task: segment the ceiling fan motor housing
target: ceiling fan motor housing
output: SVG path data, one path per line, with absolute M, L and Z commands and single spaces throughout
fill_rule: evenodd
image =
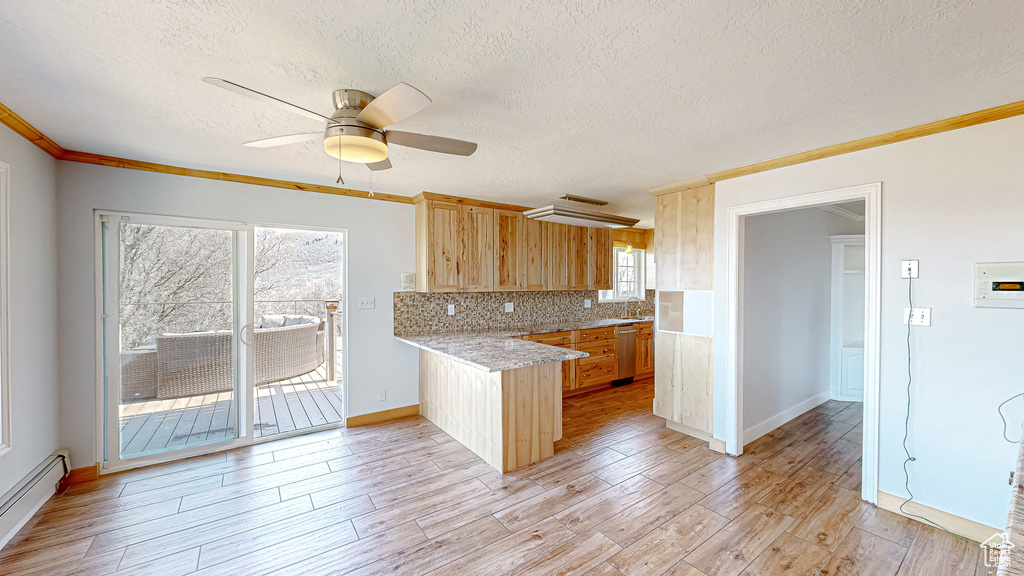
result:
M 336 110 L 331 117 L 331 122 L 325 130 L 323 143 L 325 153 L 335 158 L 350 162 L 361 163 L 374 163 L 384 161 L 388 156 L 388 147 L 381 132 L 366 124 L 355 120 L 361 110 L 374 100 L 373 96 L 365 92 L 357 90 L 339 90 L 334 92 L 333 99 Z

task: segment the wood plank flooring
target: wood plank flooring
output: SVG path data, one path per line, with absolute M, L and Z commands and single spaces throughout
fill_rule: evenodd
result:
M 124 403 L 120 407 L 121 458 L 129 458 L 170 448 L 192 445 L 232 437 L 234 429 L 234 404 L 232 391 L 163 400 L 146 400 Z M 343 422 L 341 382 L 327 379 L 327 365 L 323 364 L 313 371 L 290 379 L 256 387 L 254 414 L 254 435 L 258 438 Z
M 859 501 L 859 462 L 851 445 L 859 445 L 860 404 L 828 402 L 747 446 L 744 456 L 735 459 L 710 451 L 705 443 L 666 429 L 663 420 L 652 415 L 653 386 L 649 380 L 564 400 L 564 436 L 553 457 L 502 476 L 427 420 L 413 417 L 364 428 L 334 429 L 113 475 L 75 486 L 47 503 L 0 553 L 0 575 L 87 574 L 233 575 L 402 574 L 460 575 L 764 576 L 798 574 L 895 576 L 984 576 L 979 548 Z

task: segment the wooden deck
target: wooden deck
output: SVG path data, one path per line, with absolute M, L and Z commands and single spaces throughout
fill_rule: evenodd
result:
M 121 459 L 172 448 L 231 438 L 234 433 L 234 404 L 232 391 L 172 399 L 141 401 L 122 404 L 120 408 L 120 435 Z M 291 379 L 257 387 L 254 410 L 254 434 L 257 438 L 340 423 L 343 419 L 341 383 L 327 380 L 326 364 L 311 372 Z

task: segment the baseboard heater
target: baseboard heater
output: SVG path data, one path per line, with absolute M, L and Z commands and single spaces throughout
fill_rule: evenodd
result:
M 59 450 L 51 455 L 33 470 L 18 484 L 0 498 L 0 550 L 4 547 L 17 532 L 48 499 L 56 492 L 58 483 L 69 471 L 69 454 L 67 450 Z

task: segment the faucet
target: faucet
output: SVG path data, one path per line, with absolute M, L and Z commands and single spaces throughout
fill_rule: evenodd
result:
M 623 317 L 629 317 L 628 310 L 628 305 L 631 300 L 636 300 L 639 306 L 641 300 L 636 297 L 631 297 L 626 300 L 624 304 L 624 308 Z M 638 305 L 636 316 L 639 317 L 639 307 Z

